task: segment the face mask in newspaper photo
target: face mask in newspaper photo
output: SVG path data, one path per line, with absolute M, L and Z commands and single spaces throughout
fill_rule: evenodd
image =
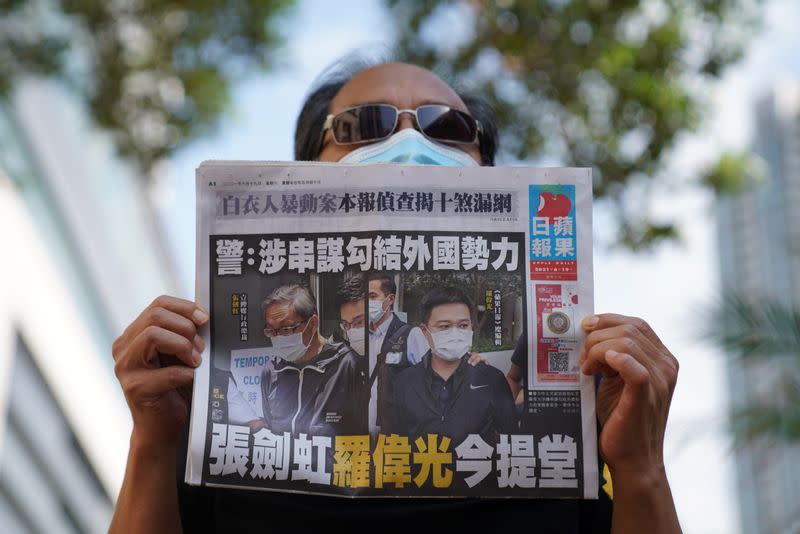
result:
M 431 332 L 431 337 L 434 345 L 431 350 L 438 356 L 444 360 L 449 361 L 457 360 L 466 354 L 472 346 L 473 330 L 461 329 L 456 327 L 452 327 L 442 331 L 435 332 Z
M 309 317 L 302 332 L 286 335 L 282 335 L 271 337 L 272 347 L 276 352 L 277 356 L 289 362 L 294 362 L 301 358 L 305 353 L 313 340 L 313 335 L 307 344 L 303 344 L 303 337 L 307 328 L 311 321 Z
M 358 354 L 363 356 L 365 353 L 365 328 L 363 327 L 353 327 L 345 332 L 348 341 L 350 345 Z
M 352 151 L 340 159 L 339 163 L 374 163 L 383 162 L 451 166 L 463 166 L 478 167 L 477 163 L 472 157 L 460 150 L 436 143 L 426 138 L 415 129 L 408 128 L 399 131 L 386 140 L 365 146 Z
M 375 323 L 380 320 L 387 311 L 383 307 L 384 301 L 385 303 L 387 297 L 381 300 L 369 300 L 368 304 L 369 308 L 369 318 L 372 323 Z

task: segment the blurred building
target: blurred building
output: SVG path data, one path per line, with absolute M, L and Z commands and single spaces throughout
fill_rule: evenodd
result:
M 741 194 L 720 201 L 719 231 L 722 285 L 736 289 L 753 299 L 765 297 L 782 301 L 800 308 L 800 82 L 782 84 L 757 105 L 753 149 L 766 164 L 765 180 Z M 766 441 L 735 449 L 742 532 L 750 534 L 800 533 L 800 446 L 782 445 Z M 745 368 L 740 363 L 730 359 L 730 397 L 733 408 L 753 400 L 769 396 L 776 378 L 786 371 L 777 361 Z
M 113 372 L 111 344 L 127 325 L 157 294 L 176 291 L 176 283 L 144 182 L 116 157 L 109 137 L 91 126 L 86 112 L 69 92 L 49 81 L 31 80 L 19 84 L 11 97 L 0 101 L 0 220 L 2 251 L 0 262 L 0 530 L 4 532 L 69 533 L 106 531 L 125 466 L 131 427 L 130 415 Z

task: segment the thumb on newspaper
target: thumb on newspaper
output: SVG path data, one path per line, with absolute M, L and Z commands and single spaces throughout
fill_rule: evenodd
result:
M 663 440 L 671 399 L 677 376 L 677 361 L 664 346 L 649 326 L 641 319 L 612 314 L 600 314 L 594 322 L 583 327 L 588 333 L 582 356 L 582 372 L 591 376 L 600 371 L 603 375 L 597 394 L 597 414 L 601 427 L 599 438 L 600 453 L 613 472 L 621 470 L 630 473 L 649 473 L 663 468 Z

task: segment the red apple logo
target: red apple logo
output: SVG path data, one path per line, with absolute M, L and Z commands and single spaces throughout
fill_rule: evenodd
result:
M 569 199 L 566 195 L 543 192 L 539 196 L 539 202 L 537 210 L 537 217 L 567 217 L 572 207 Z

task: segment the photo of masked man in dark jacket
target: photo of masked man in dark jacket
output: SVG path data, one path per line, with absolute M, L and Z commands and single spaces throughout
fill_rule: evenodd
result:
M 265 321 L 264 334 L 271 340 L 276 356 L 265 366 L 261 379 L 263 411 L 267 427 L 273 432 L 290 432 L 295 435 L 300 433 L 329 436 L 363 432 L 366 428 L 366 419 L 361 416 L 363 412 L 353 400 L 361 393 L 358 378 L 358 355 L 348 344 L 335 342 L 321 335 L 319 329 L 320 322 L 316 300 L 308 288 L 295 284 L 279 286 L 267 296 L 262 304 Z
M 473 338 L 473 304 L 464 292 L 454 287 L 440 287 L 428 292 L 421 301 L 421 329 L 431 348 L 424 356 L 421 362 L 401 372 L 395 380 L 393 402 L 395 418 L 390 431 L 413 437 L 431 433 L 450 437 L 458 444 L 469 434 L 480 434 L 487 442 L 495 442 L 499 434 L 511 434 L 517 429 L 514 403 L 508 383 L 500 370 L 483 362 L 471 366 L 469 362 Z

